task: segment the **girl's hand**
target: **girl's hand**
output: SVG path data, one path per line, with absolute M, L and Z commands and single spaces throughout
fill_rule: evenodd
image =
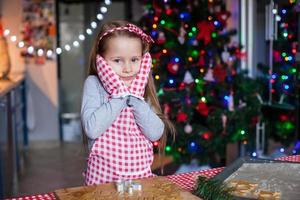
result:
M 131 84 L 129 88 L 130 94 L 139 98 L 143 99 L 144 94 L 146 85 L 148 81 L 149 71 L 150 73 L 152 62 L 151 55 L 148 53 L 146 53 L 143 57 L 141 63 L 140 71 L 139 72 Z

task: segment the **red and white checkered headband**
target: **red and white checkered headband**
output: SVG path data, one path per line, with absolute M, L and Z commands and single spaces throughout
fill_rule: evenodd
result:
M 134 33 L 139 36 L 140 36 L 142 40 L 148 43 L 154 43 L 154 41 L 150 36 L 145 33 L 138 27 L 133 24 L 129 24 L 131 23 L 127 24 L 128 25 L 113 28 L 105 32 L 99 39 L 98 43 L 100 42 L 102 38 L 109 34 L 110 34 L 115 31 L 120 30 L 126 30 L 130 32 Z

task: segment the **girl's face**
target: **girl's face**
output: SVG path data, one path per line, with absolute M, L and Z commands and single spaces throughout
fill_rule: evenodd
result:
M 141 62 L 142 56 L 142 44 L 140 38 L 132 38 L 124 36 L 115 37 L 111 38 L 107 41 L 107 48 L 104 53 L 103 56 L 112 69 L 120 78 L 124 82 L 126 86 L 130 86 L 130 85 L 136 76 L 140 69 Z

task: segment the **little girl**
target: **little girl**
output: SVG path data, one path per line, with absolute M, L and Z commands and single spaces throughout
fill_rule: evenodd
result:
M 150 44 L 153 42 L 152 38 L 144 33 L 141 29 L 134 25 L 123 21 L 115 21 L 103 25 L 97 37 L 93 48 L 91 52 L 89 72 L 84 84 L 81 111 L 82 124 L 88 140 L 89 153 L 86 172 L 85 173 L 85 185 L 92 185 L 111 182 L 119 180 L 124 180 L 135 179 L 153 176 L 151 169 L 151 165 L 153 161 L 153 149 L 152 142 L 159 140 L 160 148 L 160 152 L 163 152 L 166 141 L 166 134 L 169 130 L 174 136 L 174 128 L 167 118 L 163 115 L 157 98 L 153 79 L 151 73 L 151 55 L 148 53 Z

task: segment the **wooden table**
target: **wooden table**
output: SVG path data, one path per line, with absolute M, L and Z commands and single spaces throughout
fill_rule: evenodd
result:
M 213 177 L 224 169 L 224 167 L 220 167 L 222 168 L 215 168 L 207 170 L 196 171 L 192 172 L 173 175 L 167 176 L 165 176 L 166 179 L 174 183 L 182 189 L 187 191 L 189 192 L 193 190 L 197 176 L 201 175 L 204 176 L 211 178 Z M 33 195 L 15 198 L 11 198 L 8 200 L 55 200 L 56 198 L 54 192 L 49 192 L 51 193 Z M 300 162 L 300 155 L 295 155 L 293 156 L 289 156 L 280 158 L 277 160 L 281 160 L 295 162 Z

